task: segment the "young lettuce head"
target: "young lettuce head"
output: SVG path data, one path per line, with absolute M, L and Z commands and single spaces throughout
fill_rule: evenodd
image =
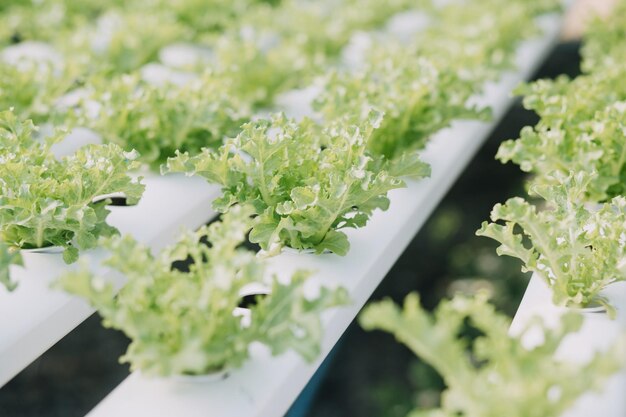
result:
M 582 324 L 582 315 L 570 312 L 561 318 L 560 326 L 554 329 L 548 327 L 537 317 L 517 336 L 509 335 L 510 320 L 505 316 L 497 313 L 482 294 L 472 298 L 457 296 L 450 300 L 442 301 L 432 314 L 421 307 L 418 294 L 411 294 L 405 300 L 403 308 L 398 307 L 390 299 L 368 305 L 358 319 L 365 330 L 377 329 L 389 332 L 437 371 L 442 377 L 447 387 L 442 394 L 440 407 L 432 410 L 415 410 L 409 417 L 445 417 L 449 416 L 480 417 L 533 417 L 560 416 L 587 390 L 600 390 L 605 382 L 624 365 L 623 340 L 619 340 L 605 352 L 598 353 L 585 364 L 575 364 L 554 359 L 560 344 L 567 335 L 578 331 Z M 525 334 L 542 330 L 544 342 L 528 350 L 523 343 Z M 473 340 L 461 337 L 469 328 L 480 335 Z
M 488 111 L 479 109 L 469 104 L 468 100 L 477 90 L 476 83 L 463 80 L 455 71 L 448 68 L 440 69 L 424 58 L 408 53 L 405 47 L 396 45 L 396 49 L 386 41 L 376 47 L 376 52 L 371 52 L 371 61 L 363 69 L 356 71 L 333 71 L 326 79 L 324 91 L 316 101 L 315 106 L 328 122 L 349 117 L 356 118 L 367 117 L 373 108 L 384 114 L 381 124 L 368 139 L 368 149 L 372 154 L 384 156 L 389 159 L 399 158 L 405 153 L 423 149 L 432 135 L 442 129 L 449 126 L 454 119 L 484 119 L 488 117 Z
M 92 84 L 88 99 L 83 102 L 79 110 L 78 123 L 92 129 L 101 135 L 106 142 L 116 143 L 125 149 L 137 149 L 141 155 L 141 160 L 156 169 L 177 151 L 196 154 L 204 147 L 220 147 L 224 138 L 236 135 L 240 130 L 240 126 L 250 118 L 249 107 L 243 102 L 238 101 L 230 96 L 227 87 L 227 80 L 217 78 L 207 73 L 179 86 L 172 83 L 156 86 L 144 81 L 137 75 L 125 75 L 108 79 L 98 79 Z M 97 115 L 90 114 L 90 102 L 99 103 L 99 110 Z
M 521 198 L 511 198 L 504 204 L 496 205 L 491 214 L 492 223 L 484 222 L 477 235 L 491 238 L 499 242 L 498 254 L 520 258 L 523 263 L 523 271 L 531 271 L 539 275 L 552 288 L 554 301 L 558 306 L 585 307 L 598 303 L 607 307 L 612 314 L 614 308 L 601 296 L 601 291 L 614 282 L 626 279 L 626 197 L 617 197 L 595 209 L 580 202 L 580 196 L 584 194 L 594 177 L 581 172 L 567 177 L 559 177 L 553 181 L 556 185 L 536 184 L 530 190 L 545 200 L 548 208 L 539 210 Z
M 93 145 L 81 148 L 73 154 L 57 160 L 50 149 L 51 145 L 63 139 L 64 135 L 60 133 L 47 139 L 40 139 L 35 136 L 36 129 L 30 120 L 21 122 L 12 111 L 0 112 L 0 242 L 13 250 L 41 248 L 56 246 L 65 248 L 63 256 L 67 263 L 77 260 L 79 251 L 95 247 L 98 237 L 112 235 L 118 231 L 105 222 L 109 212 L 106 208 L 107 200 L 93 202 L 96 197 L 114 193 L 123 193 L 130 204 L 134 204 L 142 195 L 144 187 L 137 179 L 129 176 L 129 171 L 138 166 L 136 152 L 125 152 L 116 145 Z
M 304 285 L 310 274 L 300 270 L 295 272 L 286 283 L 275 276 L 268 279 L 263 261 L 241 246 L 250 228 L 252 210 L 239 206 L 232 208 L 220 221 L 181 236 L 178 242 L 153 256 L 151 251 L 128 236 L 104 239 L 102 244 L 111 254 L 103 265 L 124 275 L 128 280 L 117 294 L 112 284 L 85 268 L 62 276 L 58 285 L 69 292 L 86 298 L 101 313 L 105 326 L 123 331 L 132 341 L 121 361 L 131 363 L 131 369 L 150 375 L 161 376 L 178 375 L 202 375 L 240 366 L 249 356 L 249 347 L 254 341 L 264 344 L 276 355 L 292 348 L 309 362 L 319 354 L 322 331 L 319 315 L 323 310 L 348 303 L 348 298 L 344 288 L 333 290 L 322 287 L 315 297 L 306 296 Z M 269 294 L 250 307 L 249 323 L 235 313 L 242 300 L 242 293 L 250 284 L 267 285 L 270 289 Z M 188 271 L 171 268 L 174 262 L 186 260 L 189 264 Z
M 522 170 L 536 174 L 534 182 L 545 182 L 551 180 L 553 172 L 558 171 L 562 175 L 581 171 L 598 174 L 589 183 L 586 193 L 580 196 L 582 201 L 597 202 L 606 201 L 616 196 L 626 195 L 626 83 L 622 82 L 626 75 L 626 65 L 600 68 L 592 74 L 580 76 L 573 80 L 563 77 L 553 80 L 541 80 L 518 88 L 517 93 L 523 94 L 525 107 L 538 113 L 542 118 L 535 127 L 528 126 L 522 129 L 519 139 L 502 142 L 496 157 L 503 163 L 512 161 L 520 166 Z
M 233 204 L 252 204 L 257 216 L 249 238 L 271 254 L 276 254 L 284 245 L 298 250 L 313 249 L 318 253 L 329 251 L 345 256 L 349 248 L 348 238 L 340 229 L 363 227 L 376 209 L 387 210 L 389 203 L 387 191 L 405 186 L 401 176 L 423 177 L 429 174 L 429 167 L 413 154 L 392 163 L 372 156 L 366 151 L 368 140 L 380 123 L 380 115 L 373 112 L 368 120 L 360 125 L 335 124 L 323 129 L 307 118 L 299 123 L 277 114 L 272 120 L 260 120 L 244 125 L 243 130 L 236 138 L 228 140 L 219 150 L 206 149 L 199 155 L 178 154 L 163 167 L 162 172 L 184 172 L 190 175 L 198 175 L 222 186 L 223 195 L 213 203 L 217 211 L 226 212 Z
M 621 1 L 617 1 L 612 9 L 609 17 L 605 18 L 595 17 L 587 29 L 582 50 L 582 55 L 583 61 L 581 65 L 584 72 L 591 73 L 604 68 L 623 65 L 624 61 L 623 58 L 626 54 L 626 3 Z

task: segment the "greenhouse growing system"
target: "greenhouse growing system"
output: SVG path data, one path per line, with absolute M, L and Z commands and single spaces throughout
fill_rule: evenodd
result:
M 584 12 L 581 34 L 563 58 L 563 27 L 582 2 L 553 0 L 1 0 L 0 13 L 0 416 L 369 417 L 626 417 L 626 0 L 609 1 L 605 13 Z M 463 187 L 467 196 L 452 209 L 455 193 Z

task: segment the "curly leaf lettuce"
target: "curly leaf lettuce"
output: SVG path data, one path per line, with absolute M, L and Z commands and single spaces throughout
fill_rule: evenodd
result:
M 62 133 L 42 141 L 34 137 L 35 128 L 31 121 L 21 121 L 10 111 L 0 113 L 0 241 L 13 248 L 26 249 L 59 246 L 64 247 L 64 260 L 69 263 L 77 259 L 78 251 L 95 247 L 98 237 L 114 234 L 116 230 L 105 222 L 109 212 L 106 208 L 107 201 L 93 202 L 96 197 L 118 192 L 124 193 L 130 205 L 136 203 L 143 193 L 144 186 L 128 175 L 129 170 L 137 168 L 137 152 L 124 152 L 116 145 L 93 145 L 79 149 L 76 153 L 57 160 L 50 151 L 50 146 L 63 138 Z
M 60 1 L 8 1 L 4 0 L 0 5 L 0 47 L 2 47 L 23 41 L 49 41 L 66 36 L 75 28 L 76 19 L 68 16 Z
M 419 37 L 419 42 L 415 42 L 415 49 L 419 54 L 432 60 L 439 66 L 453 66 L 462 71 L 467 79 L 482 82 L 499 78 L 503 70 L 515 68 L 515 56 L 520 42 L 538 35 L 541 31 L 535 19 L 542 14 L 558 11 L 563 3 L 559 0 L 536 0 L 509 2 L 504 3 L 500 0 L 475 0 L 460 3 L 454 2 L 446 3 L 432 14 L 433 22 Z M 498 11 L 493 13 L 486 13 L 485 10 Z
M 4 285 L 10 292 L 15 289 L 17 284 L 11 280 L 10 273 L 10 265 L 23 265 L 23 261 L 20 253 L 7 246 L 7 245 L 0 241 L 0 284 Z
M 626 4 L 622 1 L 617 1 L 612 9 L 609 18 L 596 18 L 592 20 L 584 37 L 584 41 L 582 49 L 582 62 L 581 66 L 583 70 L 588 73 L 592 73 L 603 68 L 623 65 L 623 58 L 626 53 Z
M 63 81 L 54 76 L 52 68 L 19 68 L 15 66 L 4 63 L 0 63 L 0 109 L 14 108 L 14 111 L 22 117 L 29 118 L 39 121 L 51 112 L 54 100 L 61 94 L 65 92 L 63 85 Z
M 176 20 L 175 16 L 164 10 L 152 10 L 148 13 L 143 10 L 126 10 L 111 8 L 104 13 L 100 14 L 96 20 L 87 22 L 73 30 L 67 38 L 58 45 L 68 58 L 84 63 L 90 73 L 94 73 L 110 75 L 130 72 L 157 58 L 159 50 L 163 47 L 174 42 L 190 39 L 192 31 Z
M 336 290 L 323 287 L 317 297 L 313 299 L 308 299 L 304 296 L 303 287 L 310 274 L 301 271 L 294 273 L 289 284 L 281 284 L 274 278 L 269 297 L 265 297 L 254 307 L 252 314 L 253 330 L 255 334 L 255 339 L 268 346 L 273 354 L 278 355 L 292 348 L 307 361 L 312 361 L 319 356 L 321 351 L 320 342 L 323 335 L 323 329 L 319 317 L 320 312 L 338 306 L 345 305 L 348 301 L 348 294 L 342 289 Z M 284 325 L 289 322 L 289 326 Z
M 536 185 L 530 190 L 547 201 L 548 208 L 541 211 L 521 198 L 511 198 L 504 204 L 496 205 L 491 214 L 492 223 L 484 222 L 477 235 L 491 238 L 499 242 L 498 254 L 516 257 L 522 261 L 524 272 L 531 271 L 543 278 L 552 289 L 555 304 L 584 307 L 597 303 L 603 304 L 613 313 L 613 308 L 599 293 L 611 283 L 626 279 L 626 197 L 617 197 L 601 206 L 599 210 L 590 209 L 580 202 L 580 196 L 585 193 L 593 177 L 579 173 L 553 181 L 558 185 Z
M 485 14 L 485 10 L 500 9 L 499 0 L 478 0 L 428 9 L 431 24 L 407 42 L 394 42 L 387 39 L 375 40 L 366 54 L 363 68 L 332 72 L 326 79 L 325 90 L 314 105 L 328 121 L 347 116 L 358 119 L 374 108 L 386 115 L 380 128 L 373 134 L 369 147 L 372 153 L 390 158 L 400 157 L 405 152 L 423 148 L 432 134 L 448 126 L 454 119 L 489 119 L 489 111 L 472 105 L 469 98 L 481 92 L 485 81 L 497 79 L 503 70 L 515 67 L 515 55 L 520 41 L 536 35 L 539 31 L 535 18 L 540 15 L 558 9 L 559 1 L 532 1 L 509 4 L 496 15 Z
M 450 300 L 442 301 L 432 314 L 422 308 L 418 294 L 411 294 L 406 298 L 402 309 L 389 300 L 368 305 L 359 317 L 360 325 L 367 330 L 382 330 L 391 333 L 423 360 L 432 366 L 443 378 L 447 387 L 442 395 L 440 408 L 432 410 L 415 410 L 409 417 L 445 417 L 449 416 L 482 417 L 534 417 L 559 416 L 573 404 L 587 390 L 600 390 L 607 379 L 624 365 L 623 342 L 618 342 L 606 351 L 597 354 L 585 364 L 577 365 L 556 360 L 555 353 L 566 336 L 579 330 L 582 324 L 582 316 L 573 312 L 564 315 L 558 328 L 549 330 L 538 317 L 518 336 L 510 336 L 508 332 L 510 321 L 506 316 L 498 314 L 482 294 L 472 299 L 458 296 Z M 526 333 L 541 329 L 545 342 L 531 349 L 526 349 L 521 341 Z M 473 342 L 459 336 L 469 326 L 477 331 L 479 335 Z
M 255 15 L 266 8 L 272 10 L 270 6 L 276 4 L 280 4 L 283 0 L 234 0 L 227 2 L 220 0 L 185 0 L 173 2 L 166 0 L 153 0 L 153 5 L 156 9 L 167 10 L 175 15 L 177 21 L 186 27 L 192 28 L 195 32 L 194 36 L 199 37 L 208 37 L 222 32 L 238 25 L 239 21 L 244 19 L 249 15 Z
M 368 139 L 380 124 L 380 114 L 372 112 L 369 120 L 361 125 L 336 125 L 323 129 L 310 120 L 295 122 L 277 114 L 272 120 L 260 120 L 244 125 L 243 130 L 236 138 L 229 140 L 218 150 L 206 149 L 197 156 L 182 154 L 170 159 L 161 172 L 183 172 L 189 175 L 198 175 L 222 186 L 223 196 L 214 202 L 214 207 L 223 213 L 235 204 L 250 204 L 255 208 L 256 220 L 249 238 L 271 254 L 276 254 L 284 245 L 299 250 L 312 248 L 318 253 L 329 251 L 344 256 L 349 248 L 348 238 L 340 229 L 363 227 L 376 209 L 386 210 L 389 205 L 387 191 L 406 186 L 398 175 L 424 176 L 429 175 L 429 167 L 414 155 L 406 157 L 396 164 L 369 155 L 366 150 Z
M 251 114 L 247 104 L 234 98 L 229 95 L 226 82 L 210 74 L 206 74 L 180 87 L 169 83 L 161 86 L 154 86 L 141 80 L 137 75 L 127 75 L 110 79 L 101 79 L 93 84 L 92 91 L 79 109 L 78 124 L 91 128 L 102 136 L 104 141 L 118 144 L 125 149 L 135 149 L 140 153 L 142 161 L 147 163 L 155 170 L 178 150 L 182 152 L 198 153 L 203 147 L 220 147 L 224 138 L 235 136 L 244 122 L 249 120 Z M 95 117 L 89 113 L 92 100 L 100 104 L 99 112 Z
M 489 113 L 468 104 L 469 97 L 477 91 L 477 84 L 462 79 L 455 71 L 448 68 L 438 69 L 427 59 L 408 54 L 405 47 L 392 47 L 387 43 L 380 45 L 365 68 L 355 73 L 347 71 L 334 71 L 327 77 L 323 91 L 314 104 L 316 109 L 323 115 L 327 122 L 348 117 L 367 117 L 372 108 L 384 114 L 380 127 L 375 130 L 369 139 L 368 148 L 374 155 L 382 155 L 389 159 L 400 158 L 403 154 L 422 149 L 433 134 L 448 126 L 456 119 L 485 119 Z
M 581 76 L 571 81 L 564 76 L 553 81 L 543 80 L 518 88 L 517 93 L 525 95 L 524 102 L 525 107 L 538 113 L 542 120 L 534 127 L 528 126 L 522 129 L 519 139 L 502 142 L 496 157 L 503 163 L 510 161 L 520 165 L 521 170 L 537 174 L 535 182 L 549 182 L 552 172 L 557 171 L 564 175 L 574 172 L 584 171 L 590 174 L 594 172 L 598 174 L 589 184 L 589 188 L 581 199 L 593 202 L 605 201 L 613 197 L 626 194 L 626 87 L 622 81 L 626 73 L 626 66 L 602 68 L 593 74 Z
M 315 76 L 324 73 L 328 66 L 333 65 L 356 31 L 366 31 L 382 26 L 393 14 L 416 6 L 414 1 L 397 0 L 382 2 L 375 0 L 351 0 L 337 1 L 331 0 L 305 1 L 283 0 L 275 7 L 255 7 L 252 12 L 243 14 L 236 24 L 224 31 L 221 35 L 203 42 L 215 49 L 215 63 L 212 70 L 232 83 L 232 95 L 250 101 L 255 108 L 269 107 L 278 93 L 294 88 L 300 88 L 309 84 Z
M 251 321 L 246 325 L 233 313 L 241 301 L 241 291 L 251 284 L 266 284 L 265 264 L 251 252 L 240 246 L 250 228 L 252 209 L 238 206 L 222 217 L 221 221 L 182 235 L 178 242 L 155 255 L 128 236 L 103 239 L 102 245 L 112 253 L 104 264 L 127 277 L 127 282 L 117 294 L 112 284 L 84 268 L 62 276 L 58 284 L 67 291 L 85 298 L 99 310 L 105 326 L 123 331 L 132 341 L 121 361 L 131 363 L 131 370 L 139 370 L 148 375 L 200 375 L 239 366 L 249 357 L 249 345 L 254 342 L 265 343 L 275 355 L 292 348 L 309 361 L 318 356 L 322 331 L 319 316 L 323 310 L 347 303 L 347 295 L 344 289 L 322 289 L 317 297 L 304 297 L 304 283 L 310 274 L 304 271 L 296 271 L 287 284 L 271 276 L 271 292 L 251 307 Z M 172 263 L 181 260 L 189 261 L 188 272 L 172 268 Z

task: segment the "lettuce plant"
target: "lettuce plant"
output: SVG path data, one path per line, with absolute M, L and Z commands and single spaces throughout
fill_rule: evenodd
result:
M 453 66 L 464 71 L 468 79 L 482 81 L 498 78 L 502 71 L 515 67 L 515 55 L 519 43 L 540 33 L 538 26 L 534 21 L 539 15 L 558 10 L 562 2 L 558 0 L 536 0 L 509 2 L 504 3 L 500 0 L 473 0 L 464 2 L 449 2 L 433 12 L 433 22 L 420 36 L 416 47 L 420 54 L 435 61 L 438 65 Z
M 142 196 L 144 186 L 128 175 L 128 171 L 137 167 L 137 152 L 124 152 L 117 145 L 94 145 L 82 148 L 75 153 L 60 160 L 55 159 L 50 150 L 52 144 L 61 140 L 63 135 L 59 134 L 42 141 L 34 136 L 35 128 L 31 121 L 21 121 L 10 111 L 0 113 L 0 241 L 14 250 L 60 246 L 64 248 L 63 259 L 69 263 L 77 259 L 78 251 L 95 247 L 98 237 L 112 235 L 117 231 L 105 222 L 109 212 L 106 208 L 106 200 L 94 203 L 94 198 L 115 192 L 123 192 L 131 205 Z
M 297 46 L 294 40 L 284 39 L 271 28 L 260 28 L 248 27 L 238 32 L 220 37 L 217 41 L 215 47 L 215 63 L 212 67 L 219 78 L 223 78 L 229 84 L 232 95 L 250 103 L 256 108 L 264 108 L 270 106 L 275 96 L 278 92 L 292 88 L 309 80 L 313 74 L 322 70 L 320 64 L 313 62 L 310 56 Z
M 375 0 L 359 1 L 347 0 L 338 2 L 332 1 L 302 1 L 285 0 L 276 8 L 265 7 L 244 16 L 241 22 L 213 41 L 216 53 L 215 71 L 230 78 L 233 86 L 233 94 L 251 101 L 256 107 L 266 107 L 271 105 L 277 93 L 293 88 L 305 86 L 317 75 L 323 73 L 328 66 L 334 62 L 355 31 L 371 29 L 383 24 L 393 13 L 409 8 L 412 3 L 405 0 L 396 0 L 382 3 Z
M 624 57 L 626 53 L 626 3 L 619 1 L 615 3 L 609 18 L 595 18 L 587 29 L 582 50 L 582 70 L 590 74 L 605 67 L 622 66 Z
M 282 0 L 234 0 L 227 2 L 220 0 L 185 0 L 173 2 L 166 0 L 153 0 L 151 6 L 157 9 L 166 10 L 173 14 L 178 22 L 185 26 L 193 29 L 197 36 L 202 37 L 220 33 L 237 25 L 239 21 L 248 15 L 258 13 L 258 9 L 266 6 L 270 6 L 276 3 L 281 3 Z
M 4 0 L 0 5 L 0 45 L 13 39 L 22 40 L 38 40 L 62 43 L 71 33 L 83 30 L 104 15 L 113 10 L 121 14 L 142 12 L 145 16 L 157 14 L 168 15 L 168 19 L 176 20 L 182 26 L 193 30 L 197 35 L 217 33 L 235 25 L 242 15 L 254 13 L 256 9 L 255 5 L 278 2 L 274 0 L 235 0 L 228 2 L 217 0 L 178 0 L 174 2 L 163 0 L 111 0 L 104 2 L 97 0 Z
M 244 125 L 243 130 L 236 138 L 228 140 L 219 150 L 206 149 L 198 155 L 179 154 L 164 166 L 162 172 L 184 172 L 190 175 L 198 175 L 222 186 L 223 196 L 214 202 L 214 207 L 222 213 L 234 204 L 253 204 L 257 217 L 249 238 L 271 254 L 275 254 L 285 245 L 299 250 L 312 248 L 318 253 L 329 251 L 345 256 L 349 248 L 347 237 L 340 229 L 363 227 L 375 209 L 388 209 L 389 201 L 386 195 L 388 191 L 405 186 L 400 177 L 408 175 L 427 176 L 430 168 L 413 154 L 393 163 L 370 156 L 366 151 L 368 139 L 380 124 L 380 114 L 372 113 L 369 120 L 361 125 L 344 126 L 340 124 L 323 129 L 308 119 L 296 123 L 279 114 L 271 120 L 260 120 Z
M 554 185 L 536 184 L 530 190 L 545 200 L 549 208 L 539 210 L 521 198 L 511 198 L 504 204 L 496 205 L 491 214 L 492 223 L 484 222 L 477 234 L 494 239 L 500 243 L 498 254 L 519 258 L 523 264 L 522 270 L 535 272 L 551 287 L 555 304 L 576 307 L 584 307 L 598 303 L 607 307 L 612 314 L 613 309 L 599 292 L 614 282 L 626 279 L 626 197 L 617 197 L 602 205 L 599 210 L 591 209 L 580 201 L 580 196 L 585 193 L 593 177 L 581 172 L 567 177 L 555 178 Z
M 275 276 L 268 281 L 265 272 L 265 264 L 251 252 L 241 247 L 250 226 L 250 210 L 238 206 L 222 217 L 222 221 L 182 235 L 178 242 L 154 256 L 149 249 L 127 236 L 104 239 L 103 246 L 111 253 L 104 265 L 125 275 L 128 281 L 117 294 L 112 284 L 85 268 L 63 275 L 58 284 L 69 292 L 86 298 L 102 315 L 105 326 L 122 330 L 132 341 L 121 361 L 131 363 L 131 369 L 150 375 L 200 375 L 240 366 L 249 357 L 249 345 L 254 342 L 264 343 L 276 355 L 292 348 L 309 362 L 319 354 L 322 331 L 319 315 L 324 310 L 347 303 L 347 295 L 344 289 L 331 290 L 323 287 L 315 298 L 305 297 L 303 285 L 310 274 L 301 270 L 294 273 L 286 284 Z M 246 324 L 233 313 L 241 301 L 240 293 L 247 285 L 271 282 L 271 293 L 250 307 L 252 320 Z M 173 263 L 182 260 L 190 261 L 188 272 L 171 268 Z
M 387 41 L 378 42 L 366 53 L 366 65 L 355 73 L 335 71 L 327 78 L 326 89 L 316 103 L 316 108 L 329 120 L 346 114 L 360 118 L 371 106 L 386 114 L 383 125 L 373 134 L 370 146 L 370 152 L 392 158 L 404 152 L 422 148 L 432 134 L 446 127 L 455 119 L 488 119 L 488 111 L 471 106 L 468 102 L 471 96 L 480 92 L 485 80 L 497 78 L 502 70 L 514 67 L 515 53 L 520 40 L 537 34 L 538 29 L 533 19 L 539 15 L 557 9 L 557 1 L 541 2 L 533 1 L 508 5 L 502 14 L 485 14 L 484 10 L 496 7 L 493 0 L 477 0 L 438 8 L 427 8 L 433 22 L 406 45 Z
M 65 5 L 73 3 L 79 4 L 84 2 L 49 0 L 39 1 L 21 0 L 4 0 L 0 6 L 0 47 L 24 41 L 43 41 L 48 42 L 65 37 L 76 27 L 78 19 L 83 20 L 78 16 L 68 14 Z
M 225 81 L 214 77 L 210 74 L 206 74 L 181 86 L 169 84 L 154 86 L 143 81 L 136 75 L 126 75 L 109 79 L 102 79 L 91 84 L 92 91 L 79 110 L 79 119 L 77 123 L 88 127 L 99 133 L 106 142 L 115 143 L 126 149 L 135 149 L 140 152 L 142 161 L 148 163 L 156 169 L 178 150 L 182 152 L 198 153 L 202 147 L 220 147 L 225 137 L 234 136 L 238 133 L 242 124 L 250 118 L 250 112 L 247 108 L 246 104 L 230 96 Z M 100 104 L 100 111 L 95 117 L 89 113 L 89 104 L 92 100 Z
M 381 27 L 395 14 L 402 11 L 430 4 L 429 0 L 412 1 L 408 0 L 392 0 L 382 3 L 376 0 L 322 0 L 314 1 L 282 0 L 280 6 L 273 9 L 265 8 L 245 16 L 242 23 L 242 27 L 250 26 L 256 28 L 272 28 L 281 38 L 286 40 L 293 39 L 302 50 L 312 57 L 318 56 L 337 57 L 356 31 L 366 31 Z
M 36 119 L 39 114 L 44 114 L 50 112 L 51 101 L 57 96 L 49 90 L 56 90 L 57 84 L 49 81 L 54 80 L 52 73 L 52 69 L 42 69 L 32 68 L 28 69 L 20 68 L 4 63 L 0 63 L 0 108 L 5 109 L 13 107 L 15 112 L 21 116 Z
M 405 48 L 401 47 L 394 48 L 386 43 L 377 47 L 379 53 L 370 53 L 372 56 L 365 68 L 354 73 L 346 71 L 333 71 L 327 78 L 324 90 L 315 103 L 315 108 L 329 121 L 344 117 L 364 117 L 372 107 L 385 114 L 380 127 L 375 130 L 369 139 L 368 148 L 374 155 L 382 155 L 390 159 L 399 157 L 405 152 L 410 152 L 423 148 L 434 133 L 448 126 L 454 119 L 485 118 L 489 112 L 480 110 L 468 104 L 468 100 L 477 88 L 475 83 L 464 80 L 453 70 L 449 68 L 438 69 L 429 60 L 408 54 Z
M 555 355 L 561 343 L 566 336 L 579 330 L 582 324 L 582 315 L 570 312 L 561 318 L 560 327 L 548 329 L 539 318 L 532 320 L 519 336 L 509 336 L 510 319 L 497 313 L 482 294 L 472 298 L 457 296 L 451 300 L 442 301 L 432 314 L 421 306 L 418 294 L 411 294 L 405 300 L 403 308 L 398 307 L 390 299 L 368 305 L 358 319 L 365 330 L 379 329 L 391 333 L 442 376 L 447 387 L 442 395 L 440 408 L 428 410 L 414 410 L 409 417 L 450 417 L 454 416 L 475 417 L 535 417 L 558 416 L 571 407 L 580 396 L 589 390 L 600 390 L 608 377 L 617 372 L 624 364 L 623 341 L 619 341 L 605 352 L 598 353 L 585 364 L 575 364 L 555 359 Z M 522 342 L 526 333 L 542 330 L 544 341 L 528 350 Z M 479 334 L 473 341 L 461 336 L 469 327 Z
M 148 13 L 142 10 L 133 10 L 111 9 L 99 16 L 97 20 L 81 26 L 72 32 L 64 42 L 59 44 L 66 56 L 85 65 L 90 72 L 110 74 L 128 73 L 157 58 L 159 50 L 163 47 L 174 42 L 190 39 L 192 35 L 190 30 L 185 27 L 167 12 L 154 10 Z
M 626 73 L 626 65 L 599 69 L 596 73 L 581 76 L 573 80 L 563 77 L 553 80 L 542 80 L 517 88 L 517 93 L 525 95 L 524 102 L 525 107 L 538 113 L 542 118 L 535 127 L 526 127 L 521 131 L 519 139 L 506 141 L 501 146 L 496 157 L 503 163 L 511 161 L 521 166 L 521 170 L 537 174 L 536 182 L 546 181 L 552 172 L 557 171 L 565 175 L 572 171 L 598 172 L 582 199 L 594 202 L 603 201 L 626 193 L 626 85 L 622 81 Z
M 57 109 L 57 99 L 74 88 L 80 73 L 80 68 L 69 65 L 56 68 L 50 64 L 25 61 L 16 65 L 0 63 L 0 109 L 6 109 L 13 108 L 15 114 L 24 119 L 30 119 L 37 123 L 48 122 L 57 123 L 63 121 L 63 112 Z

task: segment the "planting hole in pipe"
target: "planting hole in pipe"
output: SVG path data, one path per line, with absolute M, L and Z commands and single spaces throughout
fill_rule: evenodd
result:
M 258 304 L 259 300 L 260 300 L 264 298 L 269 294 L 266 293 L 262 293 L 264 294 L 251 294 L 243 296 L 240 301 L 238 305 L 241 308 L 249 309 L 254 306 Z
M 92 201 L 93 204 L 103 203 L 107 206 L 124 207 L 132 206 L 128 201 L 126 197 L 123 193 L 112 193 L 95 197 Z

